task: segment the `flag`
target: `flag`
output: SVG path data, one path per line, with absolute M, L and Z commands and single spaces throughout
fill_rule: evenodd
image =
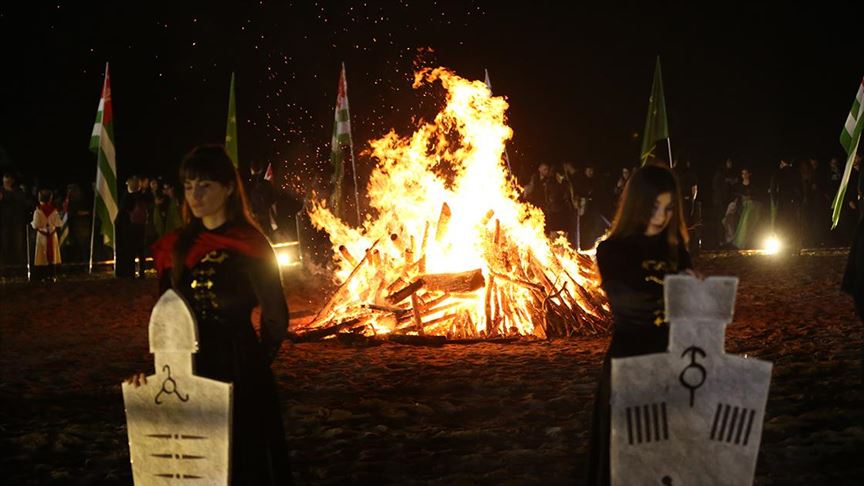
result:
M 484 69 L 485 73 L 485 83 L 491 94 L 492 92 L 492 88 L 491 81 L 489 76 L 488 69 Z M 510 163 L 509 156 L 505 145 L 504 152 L 504 158 L 508 169 L 512 171 Z
M 268 181 L 272 181 L 273 177 L 272 164 L 270 163 L 269 162 L 264 175 L 264 180 Z
M 108 64 L 107 62 L 103 87 L 96 118 L 90 140 L 90 150 L 97 154 L 97 171 L 94 197 L 95 215 L 99 217 L 101 230 L 105 244 L 114 248 L 114 224 L 118 212 L 116 176 L 116 161 L 115 148 L 113 142 L 113 115 Z
M 651 94 L 649 98 L 649 103 L 645 127 L 642 138 L 641 157 L 643 167 L 648 159 L 653 156 L 657 141 L 669 138 L 668 127 L 666 115 L 665 99 L 663 90 L 660 60 L 658 55 L 655 70 Z
M 333 212 L 337 217 L 343 217 L 342 211 L 343 193 L 343 183 L 345 172 L 346 157 L 353 157 L 350 146 L 352 146 L 350 120 L 345 67 L 343 62 L 338 86 L 334 120 L 334 125 L 331 146 L 331 162 L 334 170 L 332 179 L 333 187 L 331 195 L 331 204 Z
M 847 155 L 847 160 L 845 168 L 838 191 L 833 202 L 832 229 L 837 226 L 845 197 L 845 193 L 858 148 L 862 131 L 864 127 L 864 80 L 863 78 L 857 92 L 843 129 L 840 136 L 840 142 Z
M 225 148 L 227 153 L 234 164 L 235 168 L 239 167 L 238 146 L 237 132 L 236 113 L 235 86 L 235 75 L 232 73 L 230 85 L 228 113 L 225 140 Z

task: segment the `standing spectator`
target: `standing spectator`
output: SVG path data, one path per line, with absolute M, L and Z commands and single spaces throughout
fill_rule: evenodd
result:
M 538 165 L 538 169 L 525 189 L 525 197 L 532 204 L 542 210 L 545 216 L 545 230 L 548 235 L 558 231 L 567 231 L 569 210 L 567 211 L 569 204 L 567 200 L 567 190 L 563 184 L 559 182 L 548 163 L 543 162 Z
M 772 176 L 769 188 L 769 193 L 771 200 L 771 227 L 774 234 L 783 238 L 788 246 L 794 249 L 800 247 L 800 236 L 798 227 L 801 196 L 801 189 L 800 174 L 796 172 L 788 161 L 781 159 L 778 168 Z
M 627 182 L 629 180 L 631 173 L 631 169 L 627 167 L 622 168 L 619 176 L 613 189 L 613 194 L 615 203 L 617 204 L 623 192 Z
M 89 217 L 90 213 L 85 206 L 81 189 L 78 184 L 72 183 L 67 185 L 66 195 L 62 207 L 63 219 L 65 226 L 65 240 L 61 237 L 60 247 L 63 261 L 70 262 L 83 262 L 86 256 L 86 246 L 89 240 Z
M 154 231 L 159 238 L 179 227 L 182 226 L 182 220 L 180 206 L 175 196 L 175 190 L 173 185 L 169 183 L 164 183 L 155 202 L 155 207 L 152 216 Z
M 727 158 L 714 174 L 712 182 L 712 191 L 713 215 L 719 226 L 717 234 L 722 245 L 725 243 L 727 234 L 722 222 L 726 216 L 729 206 L 733 199 L 733 189 L 737 181 L 737 175 L 734 168 L 734 163 L 731 158 Z
M 39 204 L 33 214 L 32 226 L 36 231 L 34 263 L 34 269 L 38 280 L 56 280 L 56 265 L 60 264 L 61 260 L 58 236 L 58 231 L 63 225 L 58 212 L 52 203 L 53 196 L 50 190 L 43 189 L 39 193 Z
M 0 188 L 0 275 L 5 274 L 5 266 L 24 265 L 26 258 L 26 229 L 28 205 L 25 193 L 15 186 L 15 176 L 10 173 L 5 173 L 2 179 L 2 188 Z
M 266 172 L 260 166 L 256 168 L 253 163 L 251 169 L 251 174 L 248 186 L 249 201 L 253 215 L 260 228 L 268 238 L 272 238 L 274 229 L 271 225 L 271 213 L 274 209 L 274 205 L 276 201 L 275 190 L 270 180 L 266 179 Z
M 604 190 L 602 183 L 595 174 L 594 166 L 587 165 L 584 170 L 582 175 L 577 179 L 576 190 L 581 222 L 580 249 L 590 249 L 595 247 L 598 238 L 602 236 L 607 226 L 603 213 L 606 201 L 605 197 L 608 190 Z
M 752 175 L 749 169 L 745 168 L 741 170 L 741 180 L 736 186 L 735 191 L 735 196 L 738 207 L 738 213 L 737 224 L 732 242 L 737 248 L 742 249 L 756 248 L 757 243 L 756 239 L 762 217 L 762 205 L 758 198 L 759 193 L 752 182 Z
M 116 273 L 117 277 L 133 278 L 137 276 L 143 276 L 144 262 L 146 255 L 146 227 L 148 219 L 148 197 L 140 192 L 140 177 L 133 175 L 126 180 L 127 191 L 121 199 L 115 226 L 117 238 L 117 252 Z M 139 258 L 139 264 L 136 270 L 135 258 Z

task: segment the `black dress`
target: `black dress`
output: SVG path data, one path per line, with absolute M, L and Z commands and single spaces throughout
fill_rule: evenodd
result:
M 241 241 L 237 247 L 210 242 L 205 254 L 190 266 L 188 261 L 178 290 L 190 305 L 197 320 L 200 350 L 194 355 L 195 375 L 233 383 L 233 412 L 231 466 L 231 485 L 279 485 L 292 484 L 282 420 L 274 381 L 270 367 L 287 332 L 288 312 L 276 259 L 264 236 L 252 229 L 237 232 L 237 227 L 229 223 L 199 236 L 233 237 L 237 235 L 254 241 Z M 261 339 L 257 336 L 251 320 L 251 312 L 256 305 L 261 305 Z M 160 275 L 163 290 L 170 287 L 170 267 Z M 258 248 L 257 252 L 242 252 L 237 248 Z M 166 240 L 176 239 L 176 233 L 170 233 Z
M 673 274 L 692 267 L 690 256 L 682 244 L 674 255 L 670 251 L 665 234 L 651 237 L 641 235 L 605 240 L 598 245 L 596 255 L 603 286 L 608 298 L 613 317 L 613 335 L 605 357 L 597 389 L 592 419 L 588 469 L 588 485 L 610 485 L 610 442 L 611 426 L 610 407 L 611 385 L 611 359 L 655 353 L 664 352 L 668 345 L 669 327 L 664 315 L 663 290 L 663 279 L 666 274 Z

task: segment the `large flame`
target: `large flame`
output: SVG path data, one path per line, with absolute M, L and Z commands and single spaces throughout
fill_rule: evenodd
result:
M 414 88 L 439 81 L 446 91 L 446 105 L 433 121 L 421 125 L 410 137 L 402 137 L 393 131 L 370 143 L 371 154 L 378 162 L 369 179 L 368 194 L 371 209 L 360 229 L 348 226 L 328 209 L 324 201 L 312 202 L 311 222 L 328 233 L 338 259 L 337 281 L 343 285 L 340 296 L 323 309 L 315 321 L 319 324 L 360 316 L 370 327 L 369 332 L 386 333 L 405 327 L 393 315 L 373 310 L 389 307 L 385 297 L 416 278 L 431 274 L 449 274 L 480 269 L 485 284 L 469 292 L 420 292 L 411 298 L 412 307 L 433 306 L 446 299 L 449 303 L 415 321 L 414 331 L 437 334 L 494 335 L 547 335 L 538 321 L 544 319 L 540 291 L 570 311 L 600 318 L 605 306 L 592 304 L 586 296 L 599 294 L 593 272 L 562 237 L 552 243 L 544 233 L 544 215 L 539 209 L 518 200 L 522 190 L 503 162 L 504 145 L 514 132 L 505 124 L 506 99 L 493 96 L 483 81 L 469 81 L 444 68 L 424 69 L 415 74 Z M 562 290 L 572 297 L 565 299 Z M 474 329 L 458 329 L 467 325 Z

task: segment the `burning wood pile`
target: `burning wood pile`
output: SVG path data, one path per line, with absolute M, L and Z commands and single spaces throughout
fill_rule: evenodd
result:
M 544 233 L 543 212 L 519 200 L 521 189 L 501 161 L 505 143 L 513 134 L 504 122 L 505 99 L 493 97 L 483 82 L 471 82 L 440 68 L 417 72 L 415 86 L 440 80 L 447 92 L 447 105 L 432 122 L 422 126 L 409 138 L 400 138 L 393 132 L 371 143 L 371 154 L 379 161 L 370 177 L 368 195 L 376 217 L 368 217 L 361 228 L 349 227 L 328 209 L 325 202 L 317 202 L 310 213 L 313 223 L 328 232 L 337 258 L 337 288 L 314 318 L 297 332 L 306 340 L 347 333 L 375 336 L 444 336 L 449 339 L 485 339 L 527 336 L 545 338 L 604 332 L 608 324 L 608 309 L 591 256 L 574 251 L 562 236 L 552 242 Z

